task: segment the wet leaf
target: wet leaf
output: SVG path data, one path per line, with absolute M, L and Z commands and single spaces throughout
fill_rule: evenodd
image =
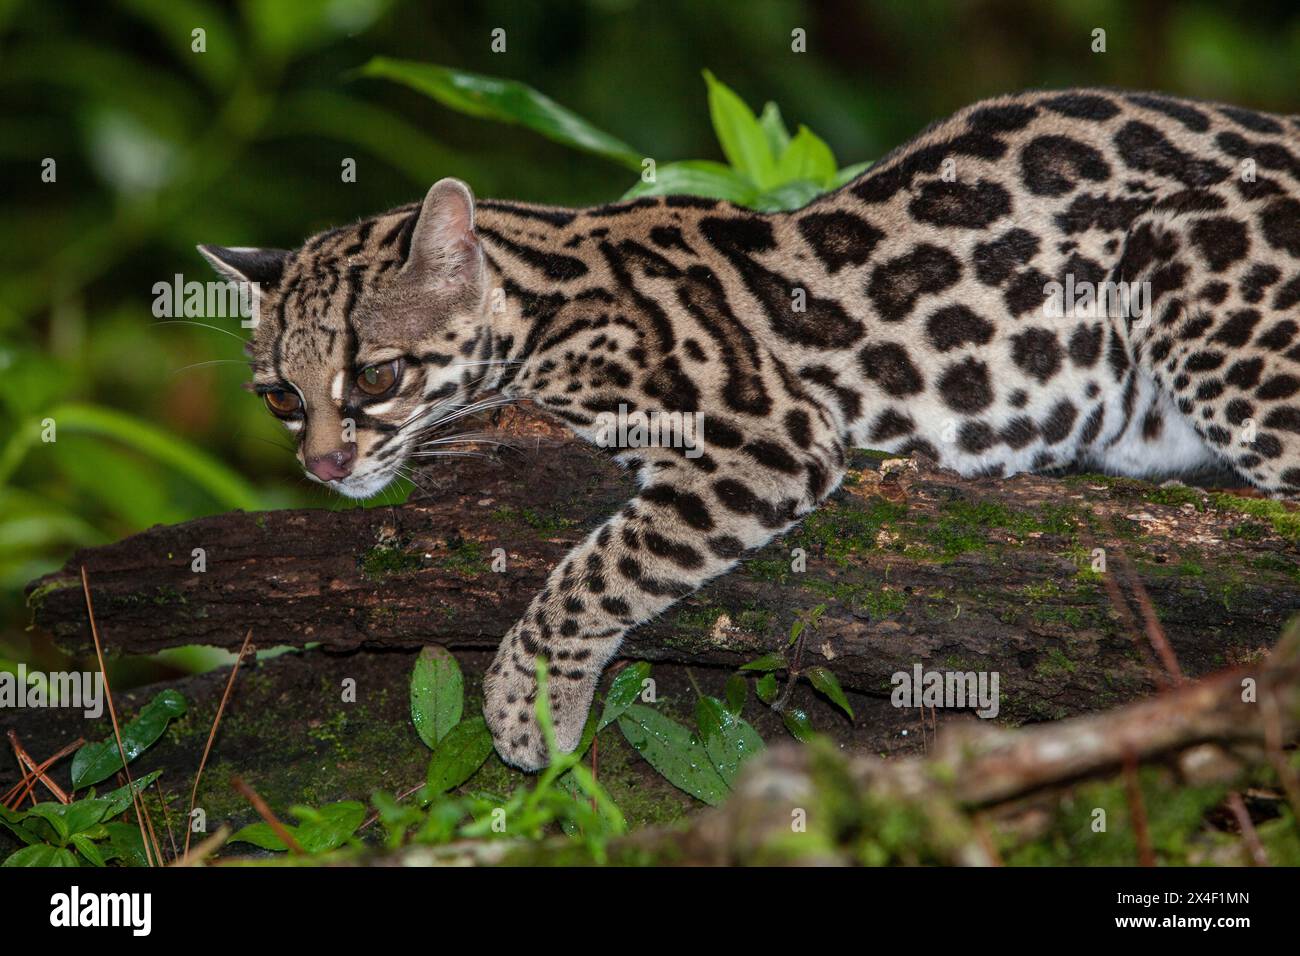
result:
M 756 684 L 756 691 L 759 697 L 764 703 L 771 704 L 776 698 L 778 690 L 777 681 L 775 675 L 771 673 L 767 673 L 760 678 Z
M 782 715 L 784 723 L 788 731 L 797 739 L 805 743 L 811 740 L 815 732 L 808 715 L 800 708 L 788 708 Z
M 729 711 L 719 699 L 703 695 L 697 702 L 696 719 L 707 756 L 720 777 L 729 788 L 733 785 L 741 765 L 749 758 L 765 749 L 762 739 L 749 724 Z
M 740 670 L 746 670 L 770 672 L 785 669 L 787 665 L 783 654 L 779 652 L 772 652 L 747 663 L 741 666 Z
M 465 782 L 484 762 L 493 751 L 493 742 L 485 721 L 482 717 L 461 721 L 439 742 L 431 757 L 428 770 L 427 789 L 430 795 L 445 793 Z
M 724 694 L 728 710 L 733 714 L 737 715 L 741 714 L 748 697 L 748 682 L 744 676 L 737 673 L 730 676 L 725 684 Z
M 130 763 L 162 735 L 169 721 L 186 713 L 187 704 L 183 696 L 170 689 L 159 694 L 149 703 L 143 707 L 135 718 L 121 728 L 123 748 Z M 123 767 L 116 736 L 109 736 L 106 740 L 81 747 L 74 756 L 71 772 L 74 790 L 103 781 Z
M 644 705 L 632 704 L 617 722 L 628 742 L 662 775 L 677 787 L 708 804 L 717 805 L 724 801 L 729 789 L 713 766 L 700 740 L 688 728 Z
M 644 680 L 650 675 L 651 665 L 647 662 L 637 662 L 624 668 L 616 674 L 605 697 L 603 710 L 596 731 L 602 730 L 624 713 L 629 706 L 634 703 L 641 692 Z
M 417 657 L 410 683 L 410 705 L 413 722 L 421 738 L 432 750 L 460 720 L 463 712 L 463 676 L 455 657 L 440 645 L 425 646 Z
M 825 695 L 853 720 L 854 716 L 852 708 L 836 676 L 827 668 L 823 666 L 815 666 L 803 671 L 816 689 Z

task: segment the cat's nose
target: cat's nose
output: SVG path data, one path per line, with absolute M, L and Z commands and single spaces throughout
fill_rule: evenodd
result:
M 307 468 L 314 475 L 323 481 L 330 481 L 339 480 L 348 476 L 351 472 L 356 453 L 356 443 L 349 443 L 344 446 L 329 452 L 323 455 L 310 458 L 307 462 Z

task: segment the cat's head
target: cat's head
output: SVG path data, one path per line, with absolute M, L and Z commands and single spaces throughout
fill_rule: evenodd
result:
M 486 266 L 474 226 L 474 198 L 466 184 L 445 178 L 433 186 L 420 206 L 409 206 L 313 237 L 295 251 L 199 245 L 202 253 L 227 280 L 256 283 L 254 330 L 247 349 L 253 373 L 250 387 L 296 439 L 296 455 L 308 477 L 352 498 L 372 496 L 392 481 L 435 422 L 459 409 L 488 369 L 477 359 L 488 343 Z

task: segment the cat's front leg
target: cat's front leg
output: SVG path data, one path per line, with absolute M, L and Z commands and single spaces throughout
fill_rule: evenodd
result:
M 568 554 L 503 641 L 485 679 L 484 712 L 499 754 L 508 763 L 532 771 L 547 764 L 546 746 L 535 719 L 536 657 L 548 660 L 551 706 L 559 748 L 568 753 L 579 743 L 599 677 L 631 628 L 656 616 L 679 599 L 733 566 L 743 550 L 759 546 L 807 512 L 821 496 L 802 470 L 796 475 L 755 467 L 752 460 L 722 466 L 710 474 L 681 459 L 658 471 L 654 482 Z M 838 475 L 821 469 L 823 492 L 838 483 Z

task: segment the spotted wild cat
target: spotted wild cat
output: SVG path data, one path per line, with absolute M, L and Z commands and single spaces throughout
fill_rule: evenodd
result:
M 764 214 L 693 196 L 646 198 L 577 210 L 475 199 L 463 182 L 443 179 L 418 203 L 320 234 L 295 251 L 201 247 L 220 272 L 261 283 L 260 320 L 251 343 L 253 387 L 294 435 L 307 474 L 348 496 L 368 496 L 388 485 L 434 424 L 498 396 L 529 399 L 591 440 L 601 413 L 626 408 L 703 413 L 703 454 L 672 447 L 618 448 L 613 454 L 640 477 L 640 493 L 567 555 L 505 638 L 485 680 L 485 714 L 503 758 L 536 769 L 547 757 L 533 714 L 535 654 L 549 659 L 558 741 L 576 746 L 602 670 L 626 634 L 805 516 L 839 484 L 849 446 L 923 452 L 963 474 L 1003 474 L 1077 464 L 1127 475 L 1168 476 L 1218 462 L 1272 495 L 1300 492 L 1300 119 L 1154 95 L 1075 90 L 1029 93 L 978 103 L 929 128 L 846 186 L 793 213 Z M 1057 315 L 1044 306 L 1054 283 L 1130 283 L 1150 291 L 1144 314 Z M 355 421 L 355 441 L 343 441 L 345 418 Z

